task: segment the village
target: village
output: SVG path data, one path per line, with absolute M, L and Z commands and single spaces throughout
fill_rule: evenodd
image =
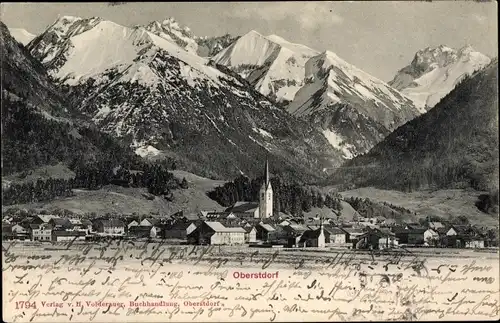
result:
M 498 246 L 498 239 L 489 235 L 486 229 L 478 226 L 439 222 L 409 223 L 400 222 L 380 216 L 372 218 L 359 217 L 354 221 L 347 222 L 336 218 L 319 215 L 315 217 L 298 217 L 280 212 L 276 213 L 273 208 L 273 189 L 270 181 L 268 164 L 266 160 L 265 171 L 265 178 L 259 193 L 259 202 L 240 201 L 221 212 L 209 210 L 187 215 L 181 210 L 172 215 L 148 216 L 123 216 L 113 215 L 88 217 L 66 216 L 50 214 L 36 214 L 21 217 L 11 216 L 2 218 L 2 240 L 9 240 L 41 242 L 76 241 L 97 241 L 105 239 L 160 240 L 172 244 L 219 245 L 246 245 L 250 247 L 315 248 L 375 249 L 389 249 L 403 247 L 483 248 Z
M 253 217 L 256 208 L 251 209 L 249 203 L 240 203 L 223 212 L 203 212 L 193 215 L 185 215 L 181 212 L 162 218 L 151 217 L 118 219 L 100 217 L 93 219 L 68 218 L 54 215 L 40 214 L 22 220 L 17 223 L 15 219 L 5 219 L 2 225 L 2 240 L 6 241 L 11 240 L 41 242 L 78 241 L 97 241 L 105 239 L 164 240 L 173 244 L 219 245 L 247 245 L 251 247 L 322 248 L 329 247 L 351 249 L 389 249 L 403 246 L 412 247 L 483 248 L 497 246 L 497 242 L 492 240 L 476 226 L 464 225 L 447 225 L 440 222 L 431 222 L 425 227 L 417 223 L 412 223 L 393 225 L 379 218 L 363 218 L 356 222 L 338 224 L 331 220 L 320 219 L 307 224 L 303 220 L 292 217 L 285 217 L 261 219 Z

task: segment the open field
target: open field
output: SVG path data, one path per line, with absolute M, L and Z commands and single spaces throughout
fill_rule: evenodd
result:
M 75 177 L 75 173 L 61 163 L 60 164 L 43 166 L 35 169 L 23 172 L 16 173 L 6 176 L 2 178 L 2 182 L 4 185 L 12 183 L 22 184 L 30 182 L 36 182 L 38 179 L 45 180 L 49 178 L 58 179 L 65 179 L 67 180 Z
M 115 212 L 119 214 L 131 214 L 135 212 L 139 214 L 147 214 L 151 213 L 170 214 L 183 210 L 186 214 L 195 213 L 201 210 L 215 210 L 219 211 L 225 209 L 216 202 L 206 196 L 206 192 L 219 185 L 221 185 L 225 182 L 206 179 L 184 171 L 173 171 L 174 175 L 181 179 L 185 177 L 189 185 L 188 189 L 178 189 L 173 191 L 174 201 L 170 202 L 160 197 L 155 197 L 154 200 L 149 200 L 141 194 L 148 192 L 146 188 L 127 188 L 114 185 L 108 185 L 98 190 L 92 191 L 77 189 L 73 190 L 76 196 L 65 198 L 58 198 L 48 202 L 42 202 L 8 206 L 22 208 L 42 210 L 66 209 L 76 213 L 84 213 L 95 212 L 99 214 L 111 213 Z M 3 210 L 7 209 L 3 206 Z
M 449 190 L 422 191 L 407 193 L 397 191 L 377 189 L 372 187 L 340 192 L 343 197 L 352 197 L 368 198 L 376 202 L 387 202 L 397 206 L 403 207 L 417 213 L 418 217 L 424 217 L 430 215 L 436 215 L 446 219 L 457 217 L 462 215 L 467 217 L 471 223 L 483 226 L 493 226 L 498 225 L 498 215 L 496 216 L 482 212 L 475 206 L 478 196 L 484 192 L 472 190 L 461 190 L 463 189 Z

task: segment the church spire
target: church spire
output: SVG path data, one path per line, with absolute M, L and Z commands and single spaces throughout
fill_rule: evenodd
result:
M 265 172 L 265 182 L 266 188 L 269 184 L 269 171 L 268 160 L 266 157 Z

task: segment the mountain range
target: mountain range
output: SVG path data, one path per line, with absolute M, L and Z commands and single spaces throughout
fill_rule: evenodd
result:
M 0 50 L 2 61 L 2 76 L 1 80 L 2 94 L 2 176 L 20 172 L 29 171 L 41 166 L 63 163 L 68 166 L 76 162 L 81 163 L 114 159 L 120 161 L 132 161 L 138 158 L 129 148 L 113 137 L 101 132 L 95 125 L 84 118 L 78 110 L 69 105 L 65 97 L 51 80 L 41 63 L 32 57 L 25 47 L 12 38 L 6 26 L 0 22 L 0 31 L 1 35 Z
M 467 47 L 456 51 L 445 46 L 419 51 L 410 65 L 400 70 L 392 82 L 386 83 L 368 74 L 329 51 L 320 52 L 303 45 L 290 42 L 276 35 L 265 36 L 255 31 L 240 36 L 200 37 L 171 18 L 141 26 L 125 27 L 98 17 L 86 18 L 63 16 L 27 44 L 28 56 L 40 61 L 71 107 L 96 124 L 99 129 L 128 143 L 140 155 L 146 158 L 174 157 L 186 169 L 212 178 L 227 178 L 241 173 L 252 175 L 261 171 L 254 161 L 269 157 L 273 163 L 281 165 L 285 172 L 311 179 L 321 177 L 324 170 L 337 167 L 347 160 L 367 152 L 397 128 L 424 113 L 466 76 L 489 62 L 489 58 Z
M 433 107 L 457 85 L 463 78 L 484 67 L 490 63 L 491 59 L 487 56 L 475 50 L 469 44 L 457 50 L 443 45 L 434 48 L 429 47 L 417 52 L 409 65 L 400 70 L 389 84 L 399 90 L 413 101 L 418 108 L 428 110 Z
M 375 186 L 389 189 L 408 190 L 431 189 L 472 188 L 482 191 L 498 192 L 498 172 L 499 168 L 498 131 L 498 60 L 494 59 L 489 65 L 470 76 L 464 77 L 457 86 L 427 113 L 416 118 L 395 130 L 366 154 L 357 157 L 349 161 L 331 177 L 332 181 L 348 183 L 358 187 Z
M 129 28 L 98 18 L 61 17 L 27 46 L 31 54 L 42 62 L 50 75 L 60 84 L 72 105 L 77 106 L 79 111 L 92 120 L 101 130 L 120 138 L 132 145 L 137 153 L 154 157 L 167 155 L 179 161 L 178 166 L 202 175 L 221 178 L 229 178 L 242 173 L 253 176 L 261 172 L 260 162 L 267 157 L 289 175 L 308 178 L 319 176 L 323 168 L 341 163 L 339 152 L 331 146 L 323 135 L 304 121 L 294 118 L 256 91 L 244 80 L 230 71 L 223 72 L 207 60 L 182 48 L 175 43 L 138 26 Z

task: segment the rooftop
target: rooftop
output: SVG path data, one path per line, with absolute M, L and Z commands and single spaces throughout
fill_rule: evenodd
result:
M 222 224 L 219 222 L 205 221 L 205 222 L 210 228 L 216 232 L 231 232 L 246 233 L 245 229 L 244 229 L 241 227 L 226 227 Z

